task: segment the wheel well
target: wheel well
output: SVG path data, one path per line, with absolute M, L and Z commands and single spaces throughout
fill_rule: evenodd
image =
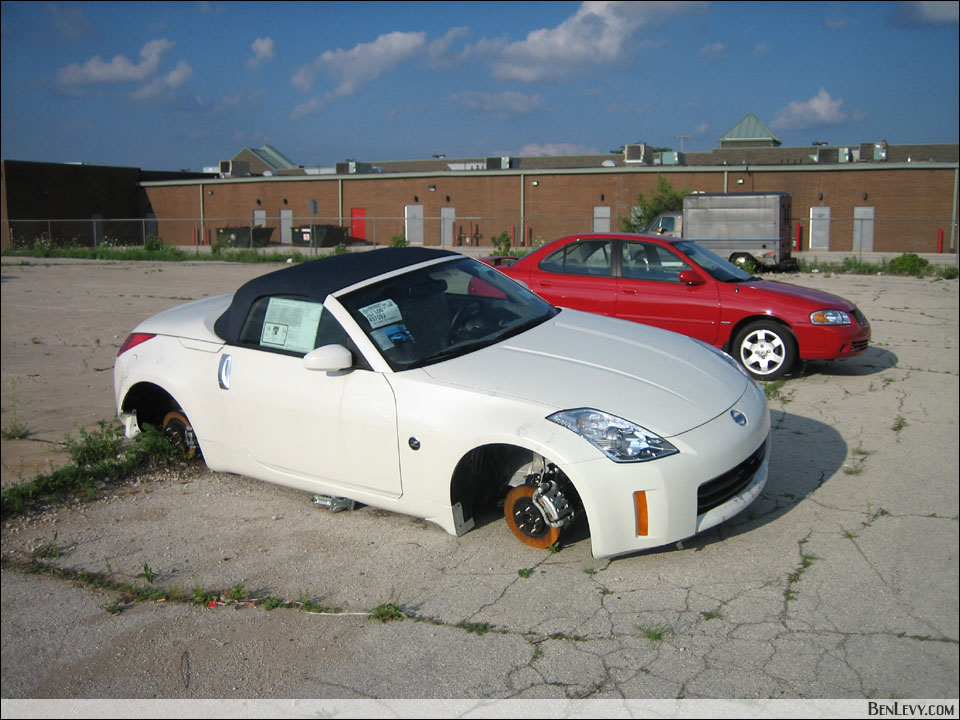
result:
M 455 468 L 451 482 L 451 506 L 459 503 L 465 520 L 474 518 L 478 507 L 493 506 L 503 500 L 511 486 L 522 484 L 543 457 L 526 448 L 508 444 L 491 444 L 475 448 L 464 455 Z M 566 481 L 566 494 L 579 506 L 580 501 L 572 484 Z M 550 464 L 549 459 L 543 459 L 545 464 Z
M 742 329 L 748 325 L 756 321 L 765 321 L 775 323 L 783 327 L 793 340 L 798 349 L 799 347 L 796 336 L 791 326 L 786 322 L 777 317 L 768 315 L 753 315 L 742 319 L 732 327 L 723 348 L 725 352 L 731 355 L 735 355 L 733 345 L 735 339 Z
M 152 383 L 139 383 L 130 388 L 123 401 L 121 410 L 125 412 L 136 411 L 138 423 L 142 430 L 144 425 L 160 426 L 166 413 L 175 410 L 179 410 L 180 406 L 168 392 L 159 386 Z

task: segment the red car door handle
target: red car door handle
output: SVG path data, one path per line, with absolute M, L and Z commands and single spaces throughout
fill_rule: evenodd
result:
M 622 290 L 623 294 L 636 295 L 638 294 L 638 291 L 634 288 L 625 288 L 623 289 Z

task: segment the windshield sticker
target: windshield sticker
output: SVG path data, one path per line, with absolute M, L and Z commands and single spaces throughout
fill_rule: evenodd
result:
M 392 299 L 388 299 L 360 308 L 360 312 L 368 321 L 372 329 L 376 329 L 391 324 L 396 323 L 402 320 L 402 316 L 398 307 Z
M 400 345 L 414 342 L 413 336 L 404 324 L 396 324 L 385 328 L 376 330 L 371 333 L 371 337 L 382 351 L 390 350 L 396 345 Z
M 323 305 L 317 303 L 293 299 L 273 297 L 269 299 L 264 319 L 260 341 L 261 346 L 297 352 L 308 352 L 314 348 Z

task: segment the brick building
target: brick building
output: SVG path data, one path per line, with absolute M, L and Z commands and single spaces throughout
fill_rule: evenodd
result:
M 491 239 L 505 233 L 516 243 L 543 243 L 565 234 L 598 230 L 618 230 L 620 217 L 629 217 L 639 194 L 653 191 L 661 174 L 676 189 L 707 192 L 788 192 L 792 198 L 791 232 L 800 236 L 803 249 L 810 249 L 810 222 L 818 223 L 813 249 L 850 251 L 857 239 L 859 249 L 883 252 L 936 252 L 941 231 L 945 251 L 957 252 L 958 146 L 869 143 L 847 146 L 780 147 L 780 140 L 751 114 L 722 136 L 716 149 L 702 153 L 656 152 L 641 145 L 625 146 L 620 154 L 508 158 L 475 158 L 343 163 L 328 169 L 298 167 L 272 147 L 245 149 L 217 173 L 155 173 L 129 168 L 2 161 L 2 242 L 45 235 L 86 245 L 110 239 L 136 245 L 148 235 L 159 235 L 169 245 L 204 245 L 225 240 L 237 245 L 331 244 L 345 238 L 384 245 L 400 234 L 410 243 L 432 245 L 491 245 Z M 228 169 L 244 168 L 244 173 L 222 172 Z
M 661 174 L 677 189 L 708 192 L 788 192 L 792 197 L 792 232 L 798 231 L 807 250 L 811 216 L 828 224 L 828 233 L 819 238 L 824 250 L 853 250 L 855 218 L 872 218 L 872 235 L 863 249 L 884 252 L 936 252 L 939 230 L 943 230 L 945 248 L 956 249 L 957 161 L 856 162 L 825 164 L 674 166 L 602 166 L 603 159 L 593 167 L 537 168 L 536 159 L 522 158 L 520 168 L 485 170 L 431 170 L 337 175 L 234 178 L 148 182 L 140 184 L 157 219 L 157 230 L 167 243 L 185 244 L 213 242 L 224 227 L 260 225 L 272 228 L 271 242 L 294 243 L 300 228 L 329 225 L 344 226 L 351 237 L 383 245 L 400 233 L 410 242 L 430 245 L 491 244 L 491 238 L 505 232 L 516 242 L 542 243 L 568 233 L 619 229 L 618 217 L 628 217 L 639 193 L 650 193 Z

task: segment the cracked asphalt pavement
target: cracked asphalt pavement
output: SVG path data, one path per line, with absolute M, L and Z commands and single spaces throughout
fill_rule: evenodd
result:
M 555 554 L 516 543 L 502 519 L 492 515 L 459 539 L 426 522 L 369 508 L 334 514 L 313 504 L 307 494 L 195 466 L 160 470 L 125 484 L 96 500 L 4 521 L 2 536 L 2 698 L 957 698 L 958 685 L 958 282 L 926 279 L 812 274 L 785 278 L 857 301 L 873 326 L 871 350 L 848 361 L 808 363 L 773 392 L 771 477 L 759 501 L 735 519 L 679 545 L 612 560 L 594 560 L 581 525 Z M 113 418 L 112 361 L 120 342 L 140 319 L 186 300 L 230 290 L 270 268 L 210 263 L 17 262 L 4 257 L 2 291 L 2 425 L 20 422 L 31 432 L 27 439 L 2 441 L 3 487 L 66 460 L 57 447 L 65 435 Z M 231 604 L 211 608 L 175 602 L 118 604 L 118 595 L 49 576 L 25 574 L 16 564 L 42 548 L 52 564 L 146 585 L 145 567 L 155 586 L 185 590 L 242 588 L 247 596 L 305 600 L 330 612 Z M 391 603 L 407 617 L 390 621 L 371 619 L 368 610 Z

